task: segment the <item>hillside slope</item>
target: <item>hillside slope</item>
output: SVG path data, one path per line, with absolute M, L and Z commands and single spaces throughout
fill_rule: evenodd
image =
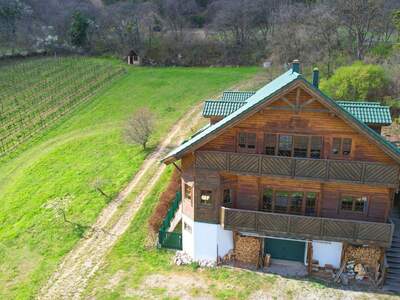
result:
M 86 232 L 110 198 L 114 197 L 137 171 L 148 153 L 135 146 L 126 144 L 121 134 L 124 122 L 135 110 L 143 106 L 148 106 L 157 116 L 156 131 L 149 146 L 155 147 L 158 142 L 178 119 L 194 104 L 237 82 L 244 80 L 259 70 L 255 68 L 159 68 L 130 68 L 128 73 L 98 94 L 90 103 L 79 108 L 68 119 L 49 131 L 39 139 L 30 143 L 25 150 L 12 157 L 6 157 L 0 165 L 0 226 L 0 298 L 8 299 L 19 298 L 26 299 L 35 295 L 40 286 L 54 270 L 62 258 Z M 97 179 L 102 182 L 102 188 L 110 197 L 106 198 L 92 188 L 90 183 Z M 65 212 L 66 220 L 59 214 Z

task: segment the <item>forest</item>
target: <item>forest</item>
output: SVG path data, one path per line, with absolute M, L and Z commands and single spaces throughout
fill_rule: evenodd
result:
M 336 1 L 320 0 L 125 0 L 50 0 L 46 1 L 30 0 L 0 0 L 0 52 L 2 56 L 20 54 L 70 52 L 99 55 L 125 56 L 132 49 L 141 55 L 144 64 L 196 66 L 203 65 L 255 65 L 267 60 L 277 64 L 287 63 L 298 57 L 303 63 L 318 63 L 330 74 L 338 66 L 357 60 L 383 60 L 391 54 L 399 35 L 395 28 L 399 18 L 400 1 L 396 0 L 340 0 Z
M 400 99 L 400 2 L 396 0 L 214 0 L 60 0 L 40 1 L 36 0 L 0 0 L 0 58 L 42 55 L 60 55 L 73 54 L 125 58 L 132 49 L 140 56 L 142 65 L 157 66 L 233 66 L 254 65 L 286 69 L 293 59 L 300 59 L 306 75 L 311 72 L 312 67 L 320 67 L 323 90 L 335 99 L 350 100 L 362 99 L 378 101 L 394 106 L 393 100 Z

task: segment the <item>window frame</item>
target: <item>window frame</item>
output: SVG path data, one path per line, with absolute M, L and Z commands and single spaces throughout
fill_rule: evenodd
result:
M 192 202 L 193 198 L 193 186 L 186 182 L 184 182 L 183 189 L 184 195 L 184 199 L 189 201 Z M 187 188 L 190 188 L 190 197 L 187 197 Z
M 199 205 L 201 206 L 208 207 L 212 207 L 213 205 L 213 190 L 209 189 L 200 189 L 199 192 Z M 204 203 L 202 197 L 204 192 L 208 192 L 209 194 L 210 199 L 205 202 Z
M 233 203 L 233 193 L 234 193 L 231 187 L 223 187 L 222 192 L 222 204 L 223 206 L 228 205 L 232 205 Z M 229 191 L 229 196 L 230 200 L 229 202 L 225 202 L 225 191 Z
M 237 140 L 236 144 L 237 152 L 246 153 L 257 153 L 257 132 L 247 131 L 240 130 L 237 134 Z M 254 144 L 249 144 L 250 137 L 249 139 L 250 134 L 251 135 L 254 136 Z M 241 136 L 244 135 L 244 143 L 241 143 Z M 253 147 L 249 147 L 249 145 L 254 146 L 254 149 Z M 244 147 L 239 146 L 241 145 L 244 145 Z
M 339 203 L 339 212 L 342 213 L 349 213 L 356 214 L 367 215 L 368 211 L 369 203 L 370 199 L 369 195 L 365 194 L 356 194 L 346 193 L 342 193 L 340 194 Z M 350 197 L 352 200 L 352 206 L 351 210 L 347 209 L 343 209 L 342 204 L 343 201 L 345 197 Z M 355 210 L 356 206 L 357 199 L 363 199 L 361 198 L 365 198 L 363 209 L 362 211 Z
M 273 186 L 269 185 L 262 185 L 260 193 L 260 200 L 259 209 L 266 212 L 288 214 L 293 215 L 312 216 L 316 217 L 318 214 L 318 209 L 320 193 L 319 191 L 311 189 L 294 189 L 282 187 L 283 188 L 277 188 Z M 277 211 L 276 208 L 277 201 L 277 196 L 280 192 L 288 194 L 286 209 Z M 293 194 L 297 193 L 301 193 L 302 194 L 300 210 L 296 212 L 292 209 Z M 315 198 L 314 211 L 312 214 L 308 214 L 306 209 L 307 205 L 307 196 L 312 193 L 315 194 Z M 267 190 L 271 191 L 272 198 L 271 201 L 271 208 L 267 209 L 264 205 L 264 195 Z
M 278 146 L 277 148 L 278 138 L 278 134 L 272 133 L 264 133 L 263 150 L 263 154 L 271 156 L 277 156 L 277 152 Z M 273 153 L 274 154 L 268 154 L 267 151 L 267 146 L 272 149 L 273 148 L 269 146 L 271 145 L 267 145 L 268 138 L 266 137 L 268 136 L 272 136 L 274 140 Z
M 340 137 L 334 136 L 331 141 L 330 154 L 331 157 L 334 158 L 348 159 L 352 157 L 353 149 L 353 141 L 352 137 Z M 339 140 L 338 154 L 333 153 L 334 142 L 335 140 Z M 349 145 L 351 147 L 350 148 L 347 154 L 344 154 L 345 149 L 344 148 L 345 145 Z M 345 141 L 349 142 L 350 143 L 345 143 Z
M 277 156 L 297 158 L 322 159 L 323 159 L 324 155 L 324 136 L 320 135 L 299 134 L 283 133 L 278 133 L 264 132 L 264 135 L 262 154 L 270 156 Z M 287 136 L 291 138 L 291 146 L 290 151 L 290 156 L 279 155 L 280 149 L 280 140 L 282 136 Z M 306 156 L 295 156 L 295 148 L 296 141 L 300 138 L 306 138 L 306 146 L 307 144 L 306 152 Z M 268 136 L 273 136 L 275 140 L 274 147 L 274 154 L 268 154 L 266 150 L 268 144 Z M 313 139 L 319 139 L 320 141 L 319 145 L 319 149 L 314 149 L 313 144 L 314 146 Z M 319 151 L 319 157 L 312 157 L 311 154 L 315 152 L 315 151 Z

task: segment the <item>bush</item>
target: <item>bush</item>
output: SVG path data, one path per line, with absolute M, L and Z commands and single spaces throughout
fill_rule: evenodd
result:
M 338 68 L 332 77 L 327 80 L 321 82 L 321 89 L 335 99 L 354 100 L 375 100 L 384 97 L 387 93 L 390 82 L 383 67 L 378 65 L 366 64 L 361 62 L 357 62 L 352 65 Z
M 165 191 L 161 195 L 158 203 L 152 215 L 149 220 L 149 224 L 150 230 L 154 232 L 154 233 L 158 231 L 165 217 L 172 202 L 175 198 L 176 192 L 180 190 L 181 184 L 180 175 L 176 168 L 175 168 L 172 175 L 171 179 Z

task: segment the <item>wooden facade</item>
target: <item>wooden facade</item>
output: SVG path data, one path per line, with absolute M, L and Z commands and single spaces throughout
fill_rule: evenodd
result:
M 390 245 L 393 227 L 388 219 L 394 195 L 398 188 L 399 180 L 399 164 L 375 142 L 327 107 L 313 94 L 305 88 L 299 85 L 279 95 L 271 102 L 227 128 L 202 145 L 182 157 L 182 185 L 184 198 L 183 212 L 196 221 L 221 224 L 226 228 L 292 238 L 306 238 L 359 243 L 375 243 L 386 247 Z M 215 123 L 215 119 L 211 117 L 210 122 Z

